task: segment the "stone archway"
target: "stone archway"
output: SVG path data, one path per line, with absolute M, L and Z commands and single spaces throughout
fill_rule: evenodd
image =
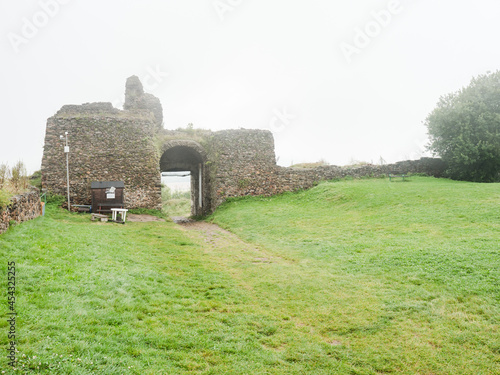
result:
M 161 150 L 160 167 L 160 172 L 166 172 L 189 171 L 191 174 L 191 197 L 192 203 L 191 214 L 195 216 L 203 215 L 211 212 L 210 186 L 209 173 L 207 163 L 207 156 L 203 147 L 197 142 L 190 140 L 173 140 L 164 144 Z

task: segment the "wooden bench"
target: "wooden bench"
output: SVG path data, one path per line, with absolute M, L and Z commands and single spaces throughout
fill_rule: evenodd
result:
M 388 175 L 391 182 L 393 178 L 402 178 L 402 181 L 405 181 L 405 178 L 409 177 L 407 173 L 393 172 L 392 172 Z
M 72 207 L 76 207 L 78 210 L 78 212 L 87 212 L 91 213 L 92 211 L 92 206 L 90 205 L 74 205 L 73 203 Z

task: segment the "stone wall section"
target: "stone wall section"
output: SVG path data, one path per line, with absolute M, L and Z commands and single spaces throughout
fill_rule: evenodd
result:
M 4 210 L 0 210 L 0 234 L 4 233 L 9 228 L 11 220 L 18 224 L 38 217 L 41 213 L 41 205 L 38 188 L 30 191 L 30 192 L 15 196 L 11 198 L 10 203 Z
M 370 164 L 352 167 L 342 167 L 331 165 L 308 169 L 285 167 L 276 167 L 273 174 L 277 189 L 269 192 L 269 195 L 277 194 L 289 191 L 293 191 L 311 188 L 319 182 L 323 181 L 340 179 L 348 177 L 357 178 L 361 178 L 372 177 L 377 178 L 385 176 L 395 173 L 400 174 L 404 173 L 409 174 L 423 174 L 436 177 L 441 177 L 446 169 L 446 166 L 441 159 L 431 158 L 422 158 L 418 160 L 411 160 L 398 162 L 393 164 L 379 165 L 372 165 Z
M 228 197 L 234 196 L 266 194 L 274 183 L 272 173 L 276 165 L 274 147 L 274 139 L 271 132 L 264 130 L 256 130 L 241 129 L 237 130 L 227 130 L 215 132 L 206 144 L 209 160 L 207 164 L 210 169 L 212 191 L 211 196 L 211 201 L 214 209 Z
M 152 114 L 158 129 L 162 129 L 163 119 L 163 109 L 160 100 L 151 94 L 144 92 L 142 84 L 137 76 L 132 76 L 127 79 L 126 86 L 124 109 L 129 111 L 142 112 Z
M 80 106 L 65 106 L 54 116 L 47 120 L 44 153 L 42 163 L 42 186 L 57 194 L 66 195 L 66 156 L 64 152 L 64 142 L 59 136 L 69 131 L 69 144 L 70 196 L 72 204 L 91 204 L 91 181 L 123 181 L 125 185 L 124 195 L 126 206 L 130 208 L 159 208 L 161 204 L 161 183 L 158 160 L 158 154 L 154 141 L 156 125 L 155 120 L 151 114 L 129 112 L 116 109 L 109 103 L 93 103 Z
M 275 161 L 274 140 L 271 132 L 264 130 L 241 130 L 218 131 L 212 135 L 211 140 L 207 145 L 208 149 L 209 164 L 211 169 L 213 210 L 228 198 L 249 195 L 259 195 L 270 196 L 287 192 L 311 188 L 320 181 L 339 179 L 350 176 L 354 178 L 386 176 L 391 173 L 418 173 L 438 177 L 442 176 L 446 167 L 441 159 L 427 158 L 399 162 L 394 164 L 380 165 L 364 165 L 356 167 L 323 166 L 309 169 L 277 166 Z

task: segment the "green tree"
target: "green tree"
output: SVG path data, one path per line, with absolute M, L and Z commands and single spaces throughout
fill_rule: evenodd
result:
M 453 179 L 481 182 L 495 182 L 500 181 L 500 71 L 474 77 L 470 84 L 457 92 L 446 95 L 440 98 L 437 106 L 425 121 L 430 139 L 429 149 L 441 157 L 448 166 L 447 175 Z

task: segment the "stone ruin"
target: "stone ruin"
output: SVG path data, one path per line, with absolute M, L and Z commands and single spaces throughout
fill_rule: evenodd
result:
M 161 172 L 191 171 L 192 215 L 205 215 L 210 213 L 229 197 L 252 195 L 270 196 L 284 192 L 310 188 L 320 181 L 346 177 L 379 176 L 396 170 L 440 176 L 445 168 L 440 159 L 423 158 L 418 160 L 380 166 L 369 165 L 356 168 L 344 168 L 336 166 L 325 166 L 309 169 L 287 168 L 276 165 L 273 134 L 269 131 L 244 129 L 216 131 L 192 129 L 178 130 L 164 130 L 162 106 L 158 98 L 145 92 L 140 81 L 136 76 L 131 76 L 126 83 L 124 110 L 114 108 L 111 103 L 88 103 L 80 105 L 65 105 L 53 116 L 47 120 L 42 167 L 42 186 L 55 194 L 66 195 L 66 160 L 60 135 L 67 131 L 69 135 L 70 195 L 72 204 L 91 204 L 91 181 L 123 181 L 125 185 L 125 203 L 127 208 L 161 209 Z

